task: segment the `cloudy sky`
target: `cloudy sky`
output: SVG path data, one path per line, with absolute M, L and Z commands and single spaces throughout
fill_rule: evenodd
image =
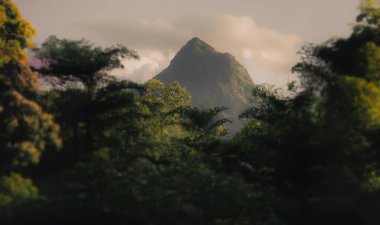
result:
M 219 51 L 232 53 L 248 69 L 255 83 L 270 83 L 282 86 L 294 77 L 290 72 L 290 68 L 297 60 L 297 52 L 304 43 L 310 42 L 319 43 L 331 37 L 348 35 L 350 31 L 349 24 L 353 22 L 358 12 L 357 7 L 360 0 L 174 0 L 39 0 L 14 0 L 21 10 L 24 17 L 30 20 L 39 32 L 35 40 L 39 44 L 50 35 L 55 35 L 59 37 L 76 39 L 85 38 L 98 45 L 107 46 L 118 44 L 123 44 L 138 51 L 141 57 L 140 61 L 126 61 L 126 69 L 122 71 L 114 71 L 115 74 L 138 81 L 144 81 L 152 77 L 166 67 L 179 49 L 189 40 L 195 36 L 207 42 Z

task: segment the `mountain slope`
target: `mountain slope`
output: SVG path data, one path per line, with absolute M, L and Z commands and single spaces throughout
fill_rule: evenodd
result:
M 246 69 L 229 53 L 219 53 L 212 47 L 198 38 L 193 38 L 180 50 L 171 62 L 169 66 L 154 78 L 166 83 L 177 81 L 191 93 L 192 97 L 192 105 L 199 107 L 205 107 L 226 106 L 230 108 L 226 113 L 234 122 L 229 126 L 231 133 L 236 132 L 240 125 L 238 118 L 238 114 L 248 106 L 253 83 Z

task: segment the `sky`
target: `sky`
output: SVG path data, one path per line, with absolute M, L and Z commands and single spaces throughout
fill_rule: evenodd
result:
M 218 51 L 231 53 L 246 67 L 255 83 L 268 83 L 283 87 L 289 81 L 296 79 L 296 75 L 291 74 L 291 68 L 299 59 L 298 51 L 304 43 L 321 43 L 330 38 L 347 36 L 350 32 L 350 26 L 358 13 L 359 0 L 106 0 L 14 0 L 15 4 L 20 8 L 22 15 L 30 21 L 37 28 L 38 33 L 34 40 L 39 45 L 50 35 L 56 35 L 60 38 L 80 39 L 84 38 L 104 47 L 121 44 L 137 51 L 142 59 L 138 61 L 125 61 L 125 69 L 113 71 L 115 75 L 139 82 L 143 82 L 151 78 L 167 66 L 180 48 L 193 37 L 197 37 L 208 43 Z

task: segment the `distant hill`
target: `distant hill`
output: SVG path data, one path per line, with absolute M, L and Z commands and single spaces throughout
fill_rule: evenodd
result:
M 230 109 L 225 113 L 234 121 L 229 127 L 230 133 L 235 133 L 240 127 L 242 123 L 238 120 L 238 116 L 241 111 L 248 107 L 250 101 L 251 91 L 254 84 L 246 69 L 231 54 L 218 52 L 208 44 L 198 38 L 193 38 L 180 50 L 171 62 L 169 66 L 154 78 L 168 84 L 176 80 L 192 94 L 192 105 L 199 107 L 205 107 L 226 106 Z

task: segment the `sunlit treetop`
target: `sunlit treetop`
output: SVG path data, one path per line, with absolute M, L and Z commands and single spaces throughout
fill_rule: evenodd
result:
M 378 26 L 380 23 L 380 5 L 378 0 L 361 0 L 361 2 L 359 8 L 361 13 L 357 16 L 357 22 L 366 23 L 370 25 L 373 25 Z
M 58 149 L 61 145 L 61 140 L 59 136 L 59 126 L 54 123 L 53 116 L 44 112 L 42 108 L 34 101 L 37 93 L 36 88 L 36 74 L 31 71 L 28 64 L 27 56 L 23 49 L 34 46 L 31 39 L 36 33 L 32 26 L 27 20 L 23 19 L 18 9 L 11 0 L 0 0 L 0 176 L 7 175 L 14 170 L 32 164 L 38 163 L 42 153 L 48 149 Z
M 27 61 L 27 56 L 23 49 L 34 46 L 31 38 L 37 33 L 30 23 L 22 17 L 20 12 L 14 3 L 10 0 L 0 0 L 0 68 L 2 71 L 5 67 L 23 64 L 24 65 Z
M 380 5 L 379 0 L 361 0 L 359 7 L 360 13 L 357 17 L 351 35 L 345 38 L 333 38 L 319 45 L 308 45 L 303 48 L 303 57 L 302 62 L 297 64 L 292 70 L 300 73 L 309 86 L 320 86 L 321 82 L 329 82 L 330 79 L 334 80 L 338 77 L 347 75 L 359 77 L 368 81 L 380 83 L 380 76 L 379 67 L 377 62 L 380 57 Z

